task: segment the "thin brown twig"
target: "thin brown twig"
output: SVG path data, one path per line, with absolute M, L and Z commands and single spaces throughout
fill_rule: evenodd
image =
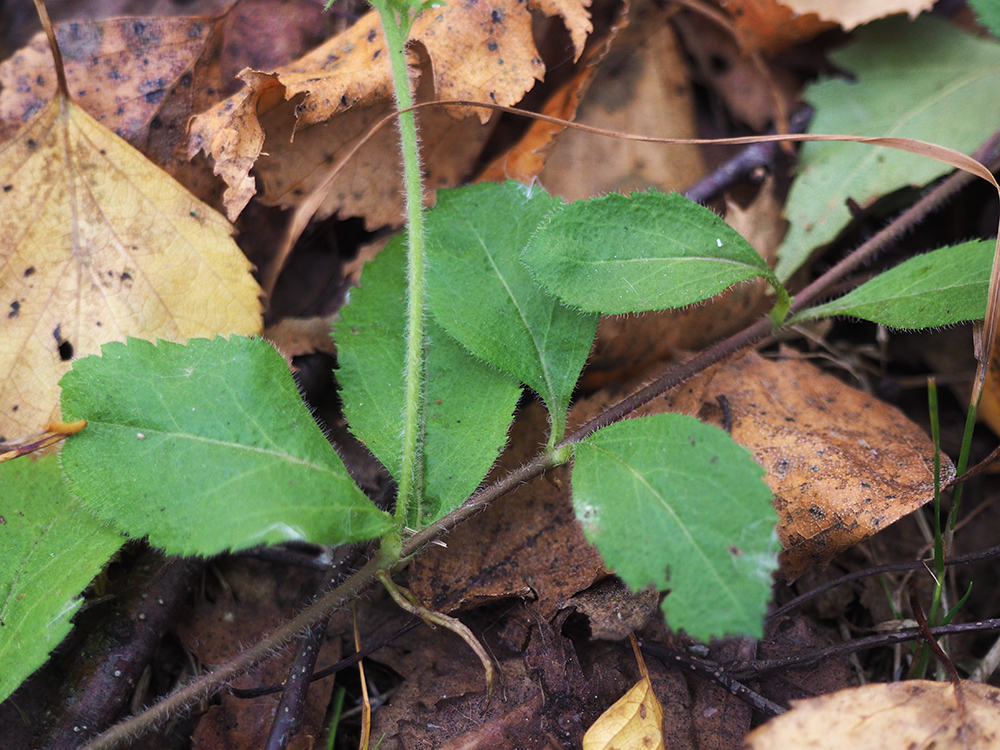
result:
M 796 609 L 807 602 L 837 587 L 866 577 L 895 572 L 902 572 L 926 568 L 933 560 L 914 560 L 895 563 L 891 563 L 856 571 L 825 583 L 798 596 L 768 614 L 766 618 L 769 622 Z M 963 565 L 1000 558 L 1000 545 L 947 559 L 944 564 L 948 566 Z
M 914 640 L 921 637 L 920 631 L 914 627 L 897 632 L 875 635 L 844 642 L 828 647 L 772 659 L 764 659 L 731 664 L 726 669 L 727 673 L 736 680 L 745 682 L 776 671 L 807 666 L 830 657 L 844 655 Z M 994 632 L 1000 630 L 1000 618 L 966 623 L 952 624 L 930 628 L 931 636 L 940 636 L 984 632 Z

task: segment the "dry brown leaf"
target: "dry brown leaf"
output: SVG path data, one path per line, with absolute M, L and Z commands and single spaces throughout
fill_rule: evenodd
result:
M 800 84 L 787 68 L 763 65 L 759 57 L 742 50 L 732 31 L 722 28 L 712 20 L 697 14 L 687 13 L 677 16 L 675 23 L 687 50 L 697 65 L 699 75 L 706 85 L 722 99 L 726 109 L 732 117 L 747 124 L 757 132 L 764 132 L 779 115 L 776 97 L 781 101 L 780 109 L 790 112 L 799 96 Z
M 935 0 L 781 0 L 783 4 L 790 8 L 796 15 L 816 14 L 820 19 L 837 23 L 847 32 L 856 27 L 874 20 L 906 12 L 912 20 L 923 12 L 930 10 Z
M 318 352 L 336 354 L 336 346 L 331 336 L 333 320 L 321 317 L 309 318 L 285 318 L 278 323 L 265 329 L 263 336 L 291 363 L 292 357 Z
M 585 50 L 568 78 L 558 85 L 539 110 L 541 114 L 571 121 L 575 119 L 579 106 L 607 55 L 614 41 L 629 22 L 627 1 L 616 6 L 614 17 L 604 24 L 595 18 L 595 28 L 587 42 Z M 478 175 L 477 180 L 500 182 L 510 179 L 531 185 L 541 172 L 558 136 L 566 129 L 563 125 L 534 119 L 516 143 L 506 149 Z
M 784 551 L 780 557 L 783 576 L 793 580 L 810 565 L 825 564 L 837 554 L 876 533 L 933 499 L 933 442 L 899 410 L 849 386 L 802 360 L 771 361 L 751 352 L 704 373 L 636 411 L 637 416 L 668 411 L 688 414 L 725 428 L 731 425 L 732 439 L 748 448 L 767 472 L 764 478 L 774 494 L 774 505 L 779 517 L 777 532 Z M 635 383 L 601 392 L 574 407 L 570 420 L 573 427 L 600 413 L 606 405 L 634 389 Z M 942 456 L 942 483 L 955 475 L 950 460 Z M 648 383 L 650 372 L 636 380 Z
M 797 44 L 805 42 L 838 25 L 834 22 L 821 20 L 814 12 L 800 15 L 778 0 L 722 0 L 722 6 L 732 19 L 741 49 L 745 52 L 761 51 L 765 54 L 772 54 Z
M 650 3 L 636 2 L 630 13 L 631 23 L 614 41 L 580 107 L 578 122 L 617 131 L 664 137 L 689 138 L 697 136 L 692 90 L 682 52 L 664 11 Z M 704 175 L 704 166 L 698 146 L 669 146 L 603 137 L 571 130 L 560 136 L 539 177 L 541 184 L 550 192 L 571 201 L 611 192 L 627 192 L 655 187 L 661 191 L 682 190 Z
M 398 131 L 393 127 L 384 127 L 349 160 L 328 189 L 324 185 L 331 170 L 340 168 L 343 156 L 367 134 L 371 126 L 393 111 L 393 105 L 388 101 L 376 105 L 348 110 L 325 122 L 295 131 L 294 104 L 287 101 L 259 118 L 267 137 L 261 156 L 254 169 L 261 191 L 257 199 L 268 205 L 297 208 L 316 190 L 321 190 L 322 198 L 314 217 L 321 220 L 336 212 L 344 216 L 363 216 L 369 229 L 387 225 L 400 225 L 403 219 L 402 188 L 399 165 Z M 417 114 L 424 171 L 425 197 L 429 201 L 435 188 L 461 183 L 493 130 L 493 122 L 483 127 L 475 117 L 457 121 L 440 107 Z M 416 101 L 428 101 L 433 97 L 431 76 L 420 76 Z
M 633 634 L 631 640 L 642 675 L 641 680 L 603 714 L 586 732 L 582 744 L 583 750 L 665 750 L 662 708 L 653 690 L 648 673 Z
M 992 686 L 963 681 L 961 691 L 965 706 L 964 718 L 956 700 L 956 692 L 951 683 L 914 680 L 903 682 L 867 685 L 792 703 L 792 710 L 772 720 L 749 735 L 744 746 L 745 750 L 784 750 L 788 748 L 811 748 L 818 750 L 905 750 L 912 748 L 933 748 L 937 750 L 964 750 L 1000 747 L 1000 690 Z
M 503 598 L 535 598 L 538 616 L 550 618 L 558 611 L 560 603 L 607 575 L 599 554 L 587 541 L 573 511 L 567 469 L 560 467 L 519 487 L 492 505 L 473 524 L 464 524 L 449 534 L 446 548 L 432 546 L 413 561 L 409 569 L 410 590 L 425 607 L 447 612 Z M 512 427 L 509 450 L 505 451 L 491 476 L 502 476 L 530 459 L 544 442 L 548 424 L 546 413 L 539 403 L 534 403 L 519 412 Z
M 573 609 L 586 617 L 589 623 L 591 639 L 618 641 L 643 628 L 659 614 L 659 592 L 649 588 L 633 593 L 619 578 L 611 577 L 559 604 L 560 609 Z
M 753 451 L 755 458 L 767 471 L 765 479 L 775 496 L 774 506 L 779 516 L 778 534 L 784 550 L 781 556 L 782 574 L 795 579 L 807 566 L 826 563 L 837 553 L 878 532 L 933 499 L 933 444 L 925 433 L 896 408 L 851 387 L 802 360 L 771 361 L 751 353 L 719 369 L 699 395 L 698 416 L 718 424 L 725 421 L 722 403 L 729 404 L 733 439 Z M 954 466 L 943 456 L 942 481 L 947 482 L 954 474 Z
M 266 127 L 282 131 L 268 146 L 269 159 L 257 167 L 266 188 L 261 198 L 270 205 L 295 206 L 325 179 L 329 169 L 372 123 L 388 112 L 392 101 L 389 63 L 376 13 L 364 15 L 355 25 L 294 63 L 273 71 L 283 99 L 296 102 L 273 115 Z M 527 4 L 513 0 L 499 0 L 493 4 L 450 3 L 422 14 L 414 25 L 410 38 L 420 43 L 429 56 L 432 74 L 425 90 L 442 99 L 466 99 L 513 105 L 545 72 L 532 37 L 530 7 L 563 17 L 579 56 L 590 27 L 586 0 L 536 0 Z M 226 205 L 231 219 L 238 215 L 252 193 L 247 190 L 249 168 L 261 153 L 263 141 L 245 127 L 247 118 L 264 117 L 279 102 L 255 100 L 252 86 L 194 120 L 189 154 L 203 150 L 217 161 L 215 168 L 233 192 L 227 192 Z M 401 201 L 397 178 L 398 151 L 390 129 L 386 143 L 371 143 L 356 158 L 363 167 L 339 178 L 334 194 L 318 213 L 322 217 L 337 212 L 365 216 L 369 227 L 400 221 Z M 421 131 L 429 186 L 453 185 L 456 175 L 470 167 L 452 153 L 456 144 L 465 144 L 469 133 L 438 140 L 441 121 L 429 126 L 428 119 L 447 115 L 430 113 L 422 116 Z M 447 144 L 439 158 L 428 152 L 428 144 Z M 328 129 L 305 135 L 338 114 Z M 464 116 L 476 110 L 455 108 L 451 114 Z M 490 111 L 477 110 L 482 123 L 490 119 Z M 372 189 L 372 182 L 385 182 L 389 187 Z M 417 62 L 417 53 L 411 53 L 411 65 Z M 356 115 L 348 119 L 342 115 L 349 110 Z M 279 157 L 279 141 L 286 145 Z M 373 173 L 385 179 L 372 180 Z
M 256 334 L 262 329 L 259 289 L 225 219 L 194 198 L 183 187 L 75 105 L 58 96 L 13 139 L 0 147 L 0 214 L 4 217 L 0 238 L 0 297 L 8 312 L 0 321 L 0 434 L 9 437 L 35 433 L 58 417 L 58 382 L 73 358 L 99 352 L 100 344 L 130 336 L 176 340 L 222 333 Z
M 186 157 L 188 117 L 215 104 L 222 88 L 220 68 L 224 19 L 193 17 L 167 18 L 118 18 L 57 24 L 55 30 L 65 64 L 66 78 L 75 103 L 104 126 L 124 139 L 207 201 L 217 193 L 216 182 L 205 164 L 191 164 Z M 47 104 L 56 92 L 56 80 L 51 53 L 44 33 L 38 33 L 30 44 L 0 65 L 0 136 L 11 135 Z

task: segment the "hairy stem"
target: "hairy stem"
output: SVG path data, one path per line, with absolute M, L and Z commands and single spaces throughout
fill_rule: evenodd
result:
M 405 370 L 402 457 L 394 528 L 382 540 L 384 550 L 398 558 L 401 547 L 401 532 L 409 512 L 418 512 L 422 497 L 422 477 L 420 457 L 424 309 L 424 233 L 422 199 L 422 182 L 414 111 L 408 110 L 413 104 L 405 47 L 410 28 L 417 12 L 407 7 L 394 9 L 390 0 L 373 0 L 372 4 L 380 15 L 389 53 L 398 108 L 401 112 L 398 121 L 401 140 L 404 174 L 408 260 L 407 347 Z

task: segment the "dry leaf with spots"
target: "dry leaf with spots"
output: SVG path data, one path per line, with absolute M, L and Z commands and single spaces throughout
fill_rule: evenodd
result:
M 827 563 L 837 553 L 876 533 L 934 499 L 933 445 L 928 436 L 899 410 L 836 379 L 803 360 L 770 361 L 752 353 L 719 369 L 700 395 L 699 417 L 720 424 L 731 421 L 733 438 L 753 452 L 756 460 L 768 471 L 765 479 L 775 496 L 774 506 L 779 516 L 778 536 L 784 549 L 780 559 L 784 576 L 794 578 L 811 565 Z M 954 466 L 942 456 L 942 483 L 954 477 Z
M 867 685 L 792 703 L 793 709 L 755 730 L 746 739 L 744 750 L 781 750 L 807 747 L 819 750 L 902 750 L 912 748 L 933 748 L 937 750 L 961 750 L 995 748 L 1000 742 L 1000 688 L 972 682 L 962 682 L 959 698 L 952 683 L 912 680 L 903 682 Z
M 612 19 L 605 25 L 600 23 L 601 19 L 595 19 L 595 26 L 582 55 L 566 80 L 559 82 L 539 110 L 541 114 L 570 121 L 575 120 L 580 104 L 604 63 L 610 49 L 622 30 L 628 26 L 628 6 L 623 3 L 618 6 Z M 511 179 L 530 185 L 534 182 L 544 167 L 550 153 L 566 129 L 564 125 L 533 119 L 517 142 L 500 154 L 478 175 L 477 180 L 500 182 Z
M 355 25 L 305 56 L 267 76 L 245 72 L 243 77 L 250 87 L 193 120 L 189 154 L 202 150 L 216 160 L 215 170 L 229 186 L 225 200 L 230 219 L 238 215 L 258 186 L 248 170 L 253 166 L 262 187 L 262 202 L 294 208 L 326 181 L 328 175 L 374 123 L 392 110 L 390 67 L 377 15 L 373 11 L 359 19 Z M 411 39 L 421 43 L 429 56 L 431 74 L 416 98 L 465 99 L 512 106 L 546 71 L 532 38 L 532 10 L 563 17 L 578 58 L 591 28 L 585 0 L 539 0 L 525 4 L 516 0 L 500 0 L 494 3 L 448 4 L 421 14 L 411 31 Z M 334 214 L 364 216 L 369 227 L 399 223 L 402 211 L 398 173 L 398 152 L 393 131 L 388 128 L 353 157 L 317 214 L 322 217 Z M 475 121 L 456 123 L 453 117 L 477 113 L 482 124 L 490 119 L 490 111 L 453 107 L 451 112 L 422 112 L 420 123 L 426 182 L 431 188 L 454 184 L 464 176 L 490 131 Z M 262 85 L 274 89 L 265 97 L 258 90 Z M 411 65 L 416 67 L 419 57 L 411 52 Z M 267 138 L 267 158 L 260 158 Z
M 711 369 L 634 412 L 638 416 L 666 412 L 681 412 L 730 430 L 734 440 L 749 449 L 767 472 L 764 479 L 774 494 L 774 505 L 779 517 L 777 533 L 784 550 L 779 557 L 783 576 L 793 580 L 811 565 L 825 564 L 840 552 L 878 532 L 933 499 L 933 443 L 923 431 L 896 408 L 850 386 L 803 360 L 771 361 L 751 352 Z M 570 427 L 584 423 L 640 383 L 648 382 L 653 373 L 645 372 L 630 385 L 610 387 L 577 404 L 571 412 Z M 954 477 L 954 466 L 942 455 L 942 484 Z
M 259 334 L 262 324 L 259 289 L 225 219 L 193 197 L 182 186 L 60 94 L 11 140 L 0 146 L 0 214 L 5 218 L 0 233 L 0 297 L 7 313 L 0 318 L 0 439 L 36 433 L 58 417 L 58 382 L 75 357 L 99 352 L 100 344 L 130 336 L 176 340 L 219 333 Z
M 62 55 L 67 82 L 75 105 L 85 110 L 100 123 L 139 150 L 204 200 L 214 200 L 219 192 L 217 182 L 204 162 L 190 162 L 186 156 L 188 118 L 216 103 L 223 87 L 220 69 L 225 18 L 213 19 L 198 17 L 155 18 L 149 17 L 79 21 L 56 24 L 55 31 Z M 44 33 L 38 33 L 28 45 L 0 65 L 0 135 L 11 135 L 48 104 L 56 92 L 56 76 L 51 52 Z
M 629 635 L 642 675 L 640 681 L 604 713 L 587 731 L 583 740 L 583 750 L 665 750 L 662 708 L 653 690 L 650 678 L 634 635 Z

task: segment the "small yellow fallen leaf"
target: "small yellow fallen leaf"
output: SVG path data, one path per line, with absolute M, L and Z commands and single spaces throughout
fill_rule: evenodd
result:
M 38 433 L 48 423 L 58 419 L 58 382 L 73 358 L 99 352 L 100 344 L 130 336 L 176 340 L 222 333 L 259 334 L 262 325 L 259 289 L 225 219 L 195 198 L 177 182 L 63 96 L 59 95 L 0 149 L 0 301 L 6 314 L 0 316 L 0 440 Z
M 582 744 L 583 750 L 666 750 L 662 728 L 663 720 L 662 707 L 656 697 L 634 635 L 629 634 L 643 678 L 604 713 L 586 732 Z
M 1000 689 L 977 683 L 963 682 L 961 692 L 964 710 L 960 708 L 952 683 L 913 680 L 899 683 L 867 685 L 793 703 L 793 709 L 753 731 L 745 741 L 744 750 L 783 750 L 787 748 L 811 748 L 818 750 L 900 750 L 906 748 L 934 748 L 938 750 L 966 750 L 970 748 L 994 748 L 1000 746 Z

